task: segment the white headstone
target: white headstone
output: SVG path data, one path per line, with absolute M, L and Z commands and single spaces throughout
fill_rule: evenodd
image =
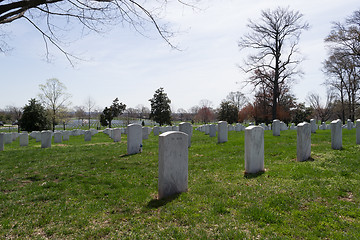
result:
M 331 122 L 331 145 L 332 149 L 333 149 L 337 150 L 342 149 L 342 124 L 340 119 L 339 119 Z
M 280 121 L 276 119 L 274 121 L 273 119 L 272 128 L 273 132 L 273 136 L 280 136 Z
M 209 135 L 210 129 L 210 125 L 206 124 L 204 127 L 204 129 L 205 135 Z
M 42 131 L 41 134 L 41 148 L 49 148 L 51 147 L 52 133 L 51 131 Z
M 121 130 L 120 128 L 117 128 L 113 129 L 112 135 L 113 137 L 112 140 L 113 138 L 114 142 L 121 142 Z
M 86 130 L 88 131 L 85 131 L 84 136 L 84 140 L 87 141 L 91 141 L 92 135 L 90 130 Z
M 250 126 L 246 128 L 245 129 L 245 173 L 255 173 L 259 172 L 264 171 L 264 130 L 262 127 L 256 126 Z
M 69 141 L 69 138 L 71 133 L 69 131 L 65 131 L 63 132 L 62 133 L 63 141 Z
M 62 133 L 60 132 L 55 132 L 54 135 L 54 143 L 62 143 Z
M 28 133 L 21 133 L 20 136 L 19 140 L 20 142 L 20 146 L 28 146 L 29 142 L 29 138 Z
M 209 136 L 212 137 L 216 137 L 216 125 L 215 124 L 211 124 L 209 128 L 210 128 Z
M 4 138 L 4 143 L 7 144 L 11 144 L 12 142 L 12 133 L 5 133 Z
M 348 119 L 347 122 L 347 128 L 348 130 L 352 130 L 353 126 L 353 124 L 351 120 L 352 119 Z
M 36 142 L 40 142 L 41 140 L 41 132 L 39 131 L 35 131 L 35 134 Z
M 16 132 L 12 132 L 12 141 L 15 141 L 20 135 L 20 134 Z
M 127 154 L 133 154 L 140 153 L 142 150 L 142 126 L 138 124 L 129 124 L 127 128 Z
M 153 129 L 153 132 L 154 136 L 158 136 L 160 133 L 160 128 L 157 126 L 156 125 Z
M 304 161 L 309 159 L 311 155 L 311 125 L 308 123 L 305 122 L 303 123 L 298 124 L 297 129 L 297 161 Z
M 4 149 L 5 135 L 4 133 L 0 133 L 0 151 L 3 151 Z
M 316 120 L 314 119 L 310 119 L 311 129 L 311 133 L 316 133 L 317 127 Z
M 188 136 L 188 147 L 192 146 L 191 145 L 191 140 L 193 131 L 193 127 L 192 127 L 191 123 L 185 122 L 181 122 L 179 125 L 179 131 L 182 132 L 186 133 Z
M 149 132 L 148 127 L 142 127 L 142 139 L 148 139 L 149 135 Z
M 188 187 L 188 138 L 187 133 L 170 131 L 162 134 L 159 137 L 159 162 L 158 191 L 158 195 L 159 199 L 167 197 L 177 193 L 186 192 Z
M 218 124 L 218 143 L 223 143 L 228 141 L 228 125 L 226 121 L 219 121 Z
M 356 144 L 360 144 L 360 119 L 357 119 L 356 122 Z

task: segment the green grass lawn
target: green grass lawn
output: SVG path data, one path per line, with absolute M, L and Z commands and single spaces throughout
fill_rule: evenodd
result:
M 355 130 L 343 129 L 343 150 L 331 150 L 330 130 L 319 131 L 312 135 L 312 161 L 296 162 L 296 131 L 282 131 L 280 137 L 273 137 L 271 131 L 265 131 L 265 173 L 254 175 L 244 175 L 244 132 L 230 132 L 228 143 L 217 144 L 217 138 L 211 138 L 195 130 L 189 153 L 189 191 L 165 200 L 157 200 L 158 137 L 151 135 L 149 139 L 143 141 L 143 153 L 135 155 L 126 156 L 126 135 L 122 136 L 122 143 L 115 143 L 103 133 L 96 134 L 90 143 L 83 140 L 83 136 L 70 137 L 70 141 L 52 145 L 51 149 L 41 149 L 41 144 L 32 139 L 28 147 L 19 147 L 19 140 L 5 146 L 5 151 L 0 153 L 0 239 L 221 239 L 360 239 L 360 146 L 355 144 Z

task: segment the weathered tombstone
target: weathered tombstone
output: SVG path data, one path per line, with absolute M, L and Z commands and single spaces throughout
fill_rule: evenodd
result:
M 142 139 L 148 139 L 149 135 L 149 132 L 148 127 L 142 127 Z
M 20 135 L 20 134 L 16 132 L 12 132 L 12 141 L 15 141 Z
M 88 131 L 85 131 L 84 136 L 84 140 L 87 141 L 91 141 L 92 135 L 90 130 L 86 130 Z
M 160 128 L 157 126 L 156 125 L 153 129 L 153 132 L 154 136 L 158 136 L 160 132 Z
M 66 131 L 62 132 L 63 141 L 69 141 L 70 133 L 69 131 Z
M 185 122 L 181 122 L 179 125 L 179 131 L 182 132 L 186 133 L 188 136 L 188 147 L 192 146 L 191 145 L 191 140 L 193 131 L 193 127 L 192 127 L 191 123 Z
M 120 128 L 117 128 L 113 129 L 112 135 L 113 137 L 112 140 L 113 138 L 114 142 L 121 142 L 121 130 Z
M 62 143 L 62 133 L 60 132 L 55 132 L 54 135 L 54 143 Z
M 0 133 L 0 151 L 3 151 L 4 149 L 5 135 L 4 133 Z
M 103 133 L 109 136 L 110 132 L 111 129 L 109 128 L 105 128 L 107 129 L 103 130 Z
M 21 133 L 19 138 L 20 146 L 28 146 L 29 142 L 29 138 L 28 133 Z
M 215 124 L 211 124 L 210 126 L 210 130 L 209 135 L 211 137 L 216 137 L 216 125 Z
M 12 134 L 10 133 L 5 133 L 4 138 L 4 144 L 11 144 L 12 142 Z
M 49 148 L 51 147 L 52 133 L 51 131 L 42 131 L 41 134 L 41 148 Z
M 317 127 L 316 120 L 314 119 L 310 119 L 311 129 L 311 133 L 316 133 Z
M 342 149 L 342 124 L 340 119 L 339 119 L 331 122 L 331 145 L 332 149 L 333 149 L 337 150 Z
M 280 136 L 280 121 L 278 119 L 274 119 L 276 120 L 273 120 L 272 128 L 273 132 L 273 136 Z
M 353 126 L 353 124 L 351 120 L 352 119 L 348 119 L 347 122 L 347 128 L 348 130 L 352 130 Z
M 226 121 L 219 121 L 218 124 L 218 143 L 223 143 L 228 141 L 228 125 Z
M 41 132 L 40 131 L 36 131 L 35 134 L 36 142 L 40 142 L 41 140 Z
M 98 130 L 91 128 L 93 129 L 89 129 L 91 132 L 92 136 L 93 136 L 98 133 Z
M 357 119 L 356 122 L 356 144 L 360 144 L 360 119 Z
M 264 171 L 264 130 L 262 127 L 256 126 L 250 126 L 246 128 L 245 129 L 245 173 L 249 173 L 251 174 L 259 172 Z
M 280 131 L 284 131 L 289 129 L 288 128 L 286 124 L 284 122 L 280 121 Z
M 209 135 L 210 128 L 208 124 L 207 123 L 204 127 L 204 129 L 205 135 Z
M 159 137 L 159 162 L 158 191 L 158 195 L 159 199 L 167 197 L 177 193 L 186 192 L 188 187 L 188 137 L 186 133 L 180 132 L 171 131 L 161 134 Z
M 172 125 L 171 131 L 179 131 L 179 127 L 174 125 L 173 127 Z
M 140 153 L 142 150 L 142 126 L 139 124 L 129 124 L 127 128 L 127 154 L 133 154 Z
M 298 124 L 297 129 L 297 161 L 304 161 L 309 159 L 311 155 L 311 125 L 308 123 L 305 122 L 303 123 Z

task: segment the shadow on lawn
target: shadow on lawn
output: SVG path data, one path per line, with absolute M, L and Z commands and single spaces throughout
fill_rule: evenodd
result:
M 170 196 L 166 198 L 160 199 L 153 199 L 147 204 L 147 208 L 158 208 L 167 204 L 168 203 L 172 202 L 172 201 L 177 199 L 180 195 L 182 193 L 177 193 L 179 194 L 175 194 Z
M 266 172 L 264 171 L 259 171 L 261 172 L 253 173 L 246 173 L 245 171 L 244 176 L 244 178 L 249 179 L 255 178 L 260 176 L 264 174 Z

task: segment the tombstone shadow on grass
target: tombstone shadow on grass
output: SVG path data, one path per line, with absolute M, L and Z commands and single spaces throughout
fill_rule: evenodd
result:
M 162 206 L 165 206 L 166 204 L 171 202 L 177 199 L 178 199 L 181 194 L 182 193 L 178 193 L 161 199 L 153 199 L 147 204 L 147 208 L 154 209 L 154 208 L 158 208 Z
M 260 171 L 256 173 L 250 173 L 244 172 L 244 178 L 249 179 L 256 178 L 264 174 L 266 171 Z

